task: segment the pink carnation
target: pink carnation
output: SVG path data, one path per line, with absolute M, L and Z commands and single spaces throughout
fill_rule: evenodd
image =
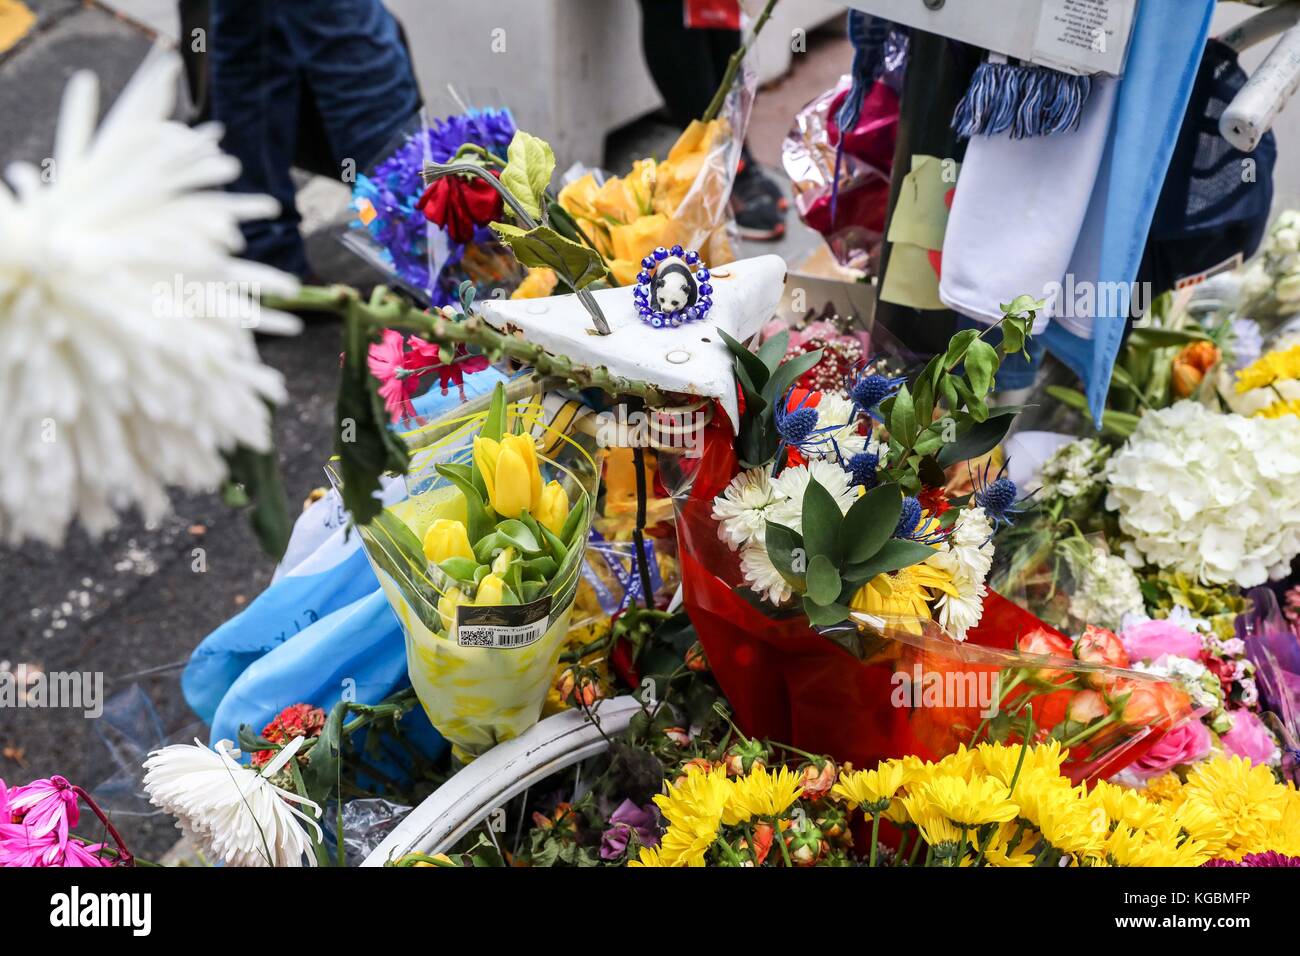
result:
M 1204 648 L 1200 637 L 1166 620 L 1150 620 L 1124 630 L 1120 636 L 1131 661 L 1153 661 L 1164 655 L 1171 655 L 1194 659 L 1199 658 Z

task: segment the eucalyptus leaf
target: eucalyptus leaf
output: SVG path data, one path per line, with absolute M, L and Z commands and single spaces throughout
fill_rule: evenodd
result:
M 844 570 L 842 576 L 847 584 L 865 583 L 883 573 L 895 571 L 917 564 L 934 554 L 935 550 L 927 545 L 900 539 L 890 539 L 867 561 L 848 565 Z
M 783 578 L 796 590 L 802 592 L 806 587 L 806 551 L 802 537 L 795 530 L 773 522 L 768 522 L 765 531 L 765 544 L 771 561 Z
M 815 627 L 829 627 L 847 620 L 851 612 L 847 606 L 838 603 L 820 604 L 805 596 L 803 603 L 803 608 L 809 619 L 810 624 Z

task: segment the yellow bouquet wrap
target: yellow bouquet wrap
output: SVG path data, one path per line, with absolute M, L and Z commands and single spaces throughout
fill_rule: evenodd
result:
M 406 499 L 385 509 L 375 520 L 359 528 L 366 554 L 404 630 L 409 678 L 432 724 L 451 744 L 456 757 L 466 762 L 530 728 L 539 718 L 567 632 L 593 512 L 598 471 L 590 454 L 555 423 L 569 414 L 548 422 L 540 402 L 508 403 L 500 385 L 488 410 L 472 414 L 458 412 L 402 436 L 413 449 Z

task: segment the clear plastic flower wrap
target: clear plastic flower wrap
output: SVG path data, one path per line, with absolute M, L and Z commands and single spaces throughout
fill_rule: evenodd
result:
M 507 402 L 505 388 L 498 385 L 487 411 L 460 410 L 402 436 L 413 450 L 407 481 L 408 496 L 359 529 L 366 554 L 405 632 L 409 678 L 433 726 L 448 739 L 460 759 L 469 760 L 537 722 L 564 641 L 583 563 L 599 473 L 588 451 L 547 416 L 541 401 Z
M 515 132 L 514 119 L 506 109 L 470 109 L 441 118 L 431 118 L 425 109 L 413 117 L 366 169 L 357 173 L 350 205 L 355 217 L 341 238 L 343 245 L 428 305 L 436 307 L 457 302 L 459 283 L 468 278 L 482 292 L 495 288 L 514 289 L 524 274 L 516 260 L 487 227 L 476 228 L 470 243 L 454 241 L 446 230 L 428 221 L 418 206 L 426 187 L 420 174 L 427 162 L 446 162 L 466 143 L 503 156 Z

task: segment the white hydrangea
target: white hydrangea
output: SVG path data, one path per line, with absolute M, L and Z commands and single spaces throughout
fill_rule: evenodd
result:
M 1115 630 L 1120 629 L 1126 616 L 1135 616 L 1144 613 L 1144 604 L 1137 575 L 1123 557 L 1111 554 L 1099 548 L 1094 548 L 1087 559 L 1079 562 L 1075 569 L 1076 589 L 1069 602 L 1069 613 L 1081 622 Z
M 1145 561 L 1161 569 L 1182 572 L 1212 584 L 1235 584 L 1246 589 L 1287 575 L 1292 558 L 1300 552 L 1300 419 L 1289 416 L 1271 420 L 1213 413 L 1195 402 L 1186 401 L 1143 415 L 1133 435 L 1105 466 L 1108 489 L 1106 508 L 1118 512 L 1120 526 Z
M 1040 477 L 1044 497 L 1057 496 L 1071 498 L 1083 494 L 1096 487 L 1100 482 L 1100 470 L 1109 449 L 1094 438 L 1084 438 L 1063 445 L 1051 455 L 1043 466 Z

